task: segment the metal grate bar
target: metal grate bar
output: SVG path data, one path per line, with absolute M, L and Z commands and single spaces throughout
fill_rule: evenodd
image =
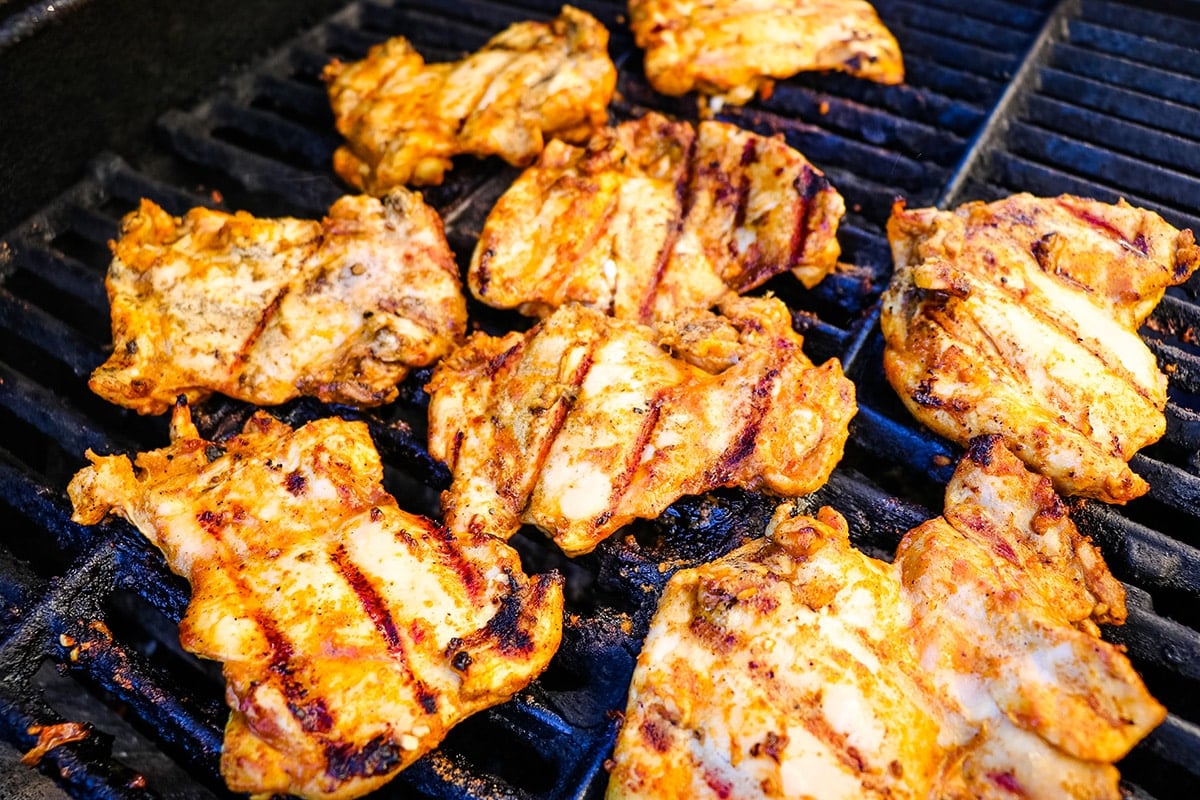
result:
M 87 376 L 103 360 L 104 355 L 95 344 L 61 321 L 35 305 L 15 296 L 0 287 L 0 327 L 53 356 L 64 363 L 72 373 L 81 378 Z
M 197 120 L 180 112 L 170 112 L 162 118 L 161 125 L 176 151 L 198 164 L 217 170 L 233 179 L 241 186 L 251 191 L 268 193 L 288 200 L 310 215 L 319 215 L 344 192 L 330 177 L 313 173 L 282 164 L 271 158 L 253 153 L 214 138 L 211 131 L 203 129 Z
M 989 53 L 995 53 L 998 59 L 1010 67 L 1015 59 L 1014 54 L 1020 54 L 1028 42 L 1028 30 L 1021 30 L 1005 20 L 991 22 L 960 14 L 953 10 L 944 11 L 928 5 L 901 0 L 875 0 L 872 5 L 892 22 L 944 38 L 944 32 L 952 31 L 957 42 L 968 43 Z
M 1072 172 L 1118 186 L 1178 207 L 1200 208 L 1200 179 L 1177 171 L 1148 164 L 1140 160 L 1096 149 L 1077 139 L 1050 133 L 1021 122 L 1015 122 L 1011 128 L 1010 146 L 1014 152 L 1025 157 L 1051 164 L 1069 164 Z
M 1102 82 L 1129 87 L 1137 87 L 1142 93 L 1188 105 L 1194 103 L 1196 97 L 1200 97 L 1200 80 L 1189 78 L 1174 72 L 1146 66 L 1123 59 L 1095 52 L 1064 43 L 1058 46 L 1050 65 L 1061 70 Z
M 1200 148 L 1196 139 L 1159 131 L 1134 123 L 1111 119 L 1110 115 L 1092 111 L 1042 96 L 1033 96 L 1029 102 L 1028 117 L 1031 122 L 1045 129 L 1069 136 L 1074 136 L 1114 152 L 1135 157 L 1146 163 L 1154 163 L 1192 175 L 1200 174 Z M 1200 134 L 1198 129 L 1192 136 Z
M 1153 128 L 1185 136 L 1194 135 L 1200 128 L 1200 109 L 1149 96 L 1133 88 L 1117 87 L 1048 67 L 1041 72 L 1041 90 L 1045 95 Z
M 788 117 L 801 119 L 844 137 L 860 140 L 871 145 L 894 150 L 911 158 L 932 160 L 944 166 L 952 166 L 965 146 L 965 140 L 957 135 L 921 121 L 905 119 L 883 110 L 831 95 L 798 91 L 788 85 L 778 89 L 762 106 L 773 113 Z
M 1195 42 L 1200 39 L 1200 22 L 1187 19 L 1181 15 L 1163 13 L 1147 7 L 1147 3 L 1130 4 L 1103 0 L 1084 0 L 1082 7 L 1082 17 L 1086 20 L 1108 26 L 1116 30 L 1175 44 L 1194 49 Z M 1173 64 L 1174 69 L 1183 65 Z
M 51 391 L 0 361 L 0 405 L 54 441 L 66 452 L 83 453 L 89 448 L 99 452 L 116 452 L 133 444 L 112 436 L 98 429 L 89 417 L 73 408 L 63 406 L 59 397 Z
M 12 260 L 15 265 L 38 280 L 57 290 L 83 301 L 86 306 L 102 314 L 107 313 L 108 301 L 102 282 L 98 281 L 96 271 L 88 265 L 28 240 L 18 239 L 9 243 L 15 254 Z

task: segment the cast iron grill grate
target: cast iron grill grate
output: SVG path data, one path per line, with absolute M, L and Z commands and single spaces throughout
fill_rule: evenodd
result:
M 97 159 L 92 176 L 6 238 L 0 256 L 0 420 L 0 499 L 13 530 L 0 544 L 0 731 L 20 752 L 33 746 L 32 726 L 95 719 L 85 738 L 50 751 L 39 764 L 75 797 L 226 797 L 216 770 L 224 713 L 219 675 L 179 649 L 173 627 L 186 606 L 187 588 L 132 528 L 119 522 L 88 530 L 72 524 L 62 489 L 88 447 L 110 453 L 162 446 L 166 421 L 139 418 L 92 397 L 84 382 L 110 342 L 102 280 L 119 217 L 147 195 L 177 214 L 198 202 L 272 214 L 318 215 L 344 190 L 326 167 L 338 142 L 318 74 L 330 57 L 359 58 L 371 44 L 400 32 L 432 60 L 456 58 L 514 20 L 557 13 L 557 1 L 355 3 L 229 82 L 200 105 L 162 116 L 163 151 Z M 1186 59 L 1196 23 L 1105 2 L 1017 3 L 977 0 L 965 12 L 950 0 L 921 3 L 884 0 L 875 4 L 905 51 L 908 82 L 886 88 L 833 74 L 782 81 L 769 99 L 718 116 L 760 131 L 781 133 L 829 174 L 851 211 L 839 235 L 849 267 L 809 293 L 783 282 L 769 287 L 790 302 L 814 360 L 840 356 L 859 387 L 860 407 L 845 462 L 808 505 L 830 504 L 846 514 L 859 547 L 888 558 L 903 531 L 936 513 L 957 449 L 913 424 L 881 377 L 874 305 L 891 269 L 883 228 L 894 197 L 919 206 L 1026 190 L 1045 194 L 1072 191 L 1145 203 L 1178 224 L 1197 225 L 1196 67 Z M 586 557 L 570 563 L 532 531 L 514 540 L 529 565 L 566 571 L 570 598 L 564 645 L 547 674 L 509 703 L 471 719 L 378 797 L 598 797 L 630 672 L 657 593 L 672 569 L 710 558 L 761 532 L 773 501 L 738 491 L 677 502 L 660 520 L 636 524 Z M 1154 495 L 1122 509 L 1079 502 L 1074 518 L 1099 542 L 1114 572 L 1130 587 L 1130 623 L 1106 634 L 1122 642 L 1172 716 L 1122 766 L 1131 796 L 1190 797 L 1200 790 L 1200 605 L 1197 484 L 1200 429 L 1195 293 L 1186 288 L 1171 294 L 1144 333 L 1172 377 L 1168 437 L 1134 464 L 1154 485 Z M 395 406 L 363 414 L 389 466 L 389 482 L 408 508 L 429 513 L 447 474 L 421 447 L 422 376 L 415 376 Z M 445 217 L 450 241 L 464 264 L 491 203 L 517 172 L 496 162 L 459 158 L 445 185 L 425 192 Z M 608 25 L 621 74 L 615 116 L 622 119 L 652 108 L 694 118 L 694 102 L 658 97 L 646 85 L 619 3 L 581 3 Z M 199 410 L 203 430 L 232 431 L 250 411 L 244 404 L 214 399 Z M 347 411 L 300 401 L 277 411 L 291 422 Z M 515 316 L 472 308 L 487 326 L 523 325 Z M 76 693 L 97 700 L 80 712 L 70 700 Z M 16 768 L 12 781 L 36 781 L 37 773 Z M 127 742 L 149 740 L 145 753 Z

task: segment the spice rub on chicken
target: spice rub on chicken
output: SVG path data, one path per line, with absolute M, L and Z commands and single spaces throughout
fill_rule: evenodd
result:
M 529 331 L 496 338 L 478 333 L 436 369 L 428 386 L 430 452 L 450 467 L 454 480 L 441 499 L 447 526 L 457 532 L 483 531 L 506 539 L 525 522 L 544 530 L 569 555 L 584 554 L 631 519 L 655 517 L 679 497 L 729 485 L 799 496 L 822 486 L 841 457 L 855 405 L 854 389 L 835 358 L 816 368 L 803 353 L 786 306 L 776 299 L 733 298 L 721 304 L 722 317 L 703 310 L 677 318 L 654 329 L 574 304 L 563 307 Z
M 630 23 L 637 45 L 645 50 L 644 67 L 647 78 L 656 91 L 677 96 L 695 90 L 725 102 L 744 105 L 758 93 L 769 96 L 775 79 L 784 79 L 805 71 L 837 70 L 886 84 L 901 84 L 905 73 L 899 45 L 868 2 L 858 0 L 629 0 Z
M 994 436 L 975 441 L 947 488 L 944 515 L 907 532 L 892 565 L 869 557 L 850 545 L 846 520 L 829 507 L 810 518 L 788 503 L 778 509 L 765 537 L 705 566 L 678 572 L 668 582 L 637 663 L 608 789 L 608 798 L 767 798 L 980 800 L 1120 798 L 1116 762 L 1166 716 L 1120 650 L 1100 639 L 1097 624 L 1124 621 L 1124 593 L 1090 542 L 1079 534 L 1047 479 L 1031 474 Z
M 1200 265 L 1200 251 L 1190 230 L 1178 231 L 1156 214 L 1119 202 L 1115 205 L 1069 196 L 1041 199 L 1023 193 L 993 203 L 971 202 L 949 213 L 932 209 L 908 210 L 898 203 L 887 226 L 896 268 L 883 300 L 884 365 L 887 377 L 913 415 L 932 430 L 962 445 L 976 435 L 996 433 L 1030 466 L 1051 478 L 1059 492 L 1124 503 L 1145 493 L 1149 486 L 1126 465 L 1137 450 L 1158 440 L 1164 432 L 1167 381 L 1136 331 L 1163 296 L 1166 287 L 1184 282 Z
M 468 288 L 483 303 L 542 317 L 566 302 L 580 302 L 618 317 L 646 322 L 686 309 L 711 307 L 728 294 L 746 292 L 788 269 L 807 287 L 812 287 L 835 268 L 840 251 L 836 236 L 845 202 L 820 171 L 778 137 L 764 137 L 726 123 L 707 121 L 695 126 L 651 113 L 600 132 L 584 148 L 552 141 L 537 164 L 524 172 L 496 203 L 483 228 L 468 273 Z
M 396 397 L 396 385 L 413 368 L 428 365 L 457 345 L 466 328 L 466 308 L 456 264 L 437 213 L 416 194 L 401 189 L 381 200 L 359 195 L 336 200 L 323 220 L 265 219 L 198 208 L 177 219 L 147 199 L 124 219 L 106 282 L 112 313 L 113 354 L 91 377 L 90 388 L 107 400 L 145 414 L 163 413 L 183 393 L 193 402 L 216 392 L 261 405 L 274 405 L 302 395 L 360 406 L 379 405 Z
M 559 17 L 548 22 L 520 21 L 493 37 L 482 49 L 459 61 L 427 64 L 407 39 L 398 36 L 372 48 L 364 60 L 347 64 L 335 60 L 323 70 L 338 130 L 348 142 L 334 153 L 333 168 L 349 184 L 375 195 L 397 186 L 440 184 L 455 155 L 499 156 L 512 165 L 527 165 L 540 153 L 546 140 L 557 138 L 581 142 L 607 121 L 607 107 L 615 88 L 617 72 L 607 52 L 609 31 L 590 14 L 565 5 Z
M 93 464 L 77 473 L 68 489 L 78 523 L 95 524 L 111 513 L 128 519 L 164 553 L 170 568 L 190 581 L 193 596 L 180 625 L 180 642 L 192 653 L 223 662 L 229 714 L 220 769 L 231 790 L 265 797 L 277 793 L 329 799 L 357 797 L 379 786 L 439 743 L 454 724 L 475 712 L 506 700 L 542 672 L 561 640 L 562 580 L 554 574 L 526 578 L 515 550 L 485 534 L 450 532 L 426 519 L 404 512 L 382 486 L 382 464 L 363 423 L 323 418 L 295 430 L 259 411 L 240 434 L 220 443 L 199 437 L 184 403 L 173 413 L 170 446 L 135 457 L 87 455 Z

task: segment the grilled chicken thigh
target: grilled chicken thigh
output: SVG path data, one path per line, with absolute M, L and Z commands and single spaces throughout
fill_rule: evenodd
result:
M 483 228 L 468 274 L 468 287 L 483 303 L 542 317 L 566 302 L 580 302 L 618 317 L 648 323 L 684 309 L 711 307 L 730 293 L 746 291 L 789 269 L 809 288 L 834 269 L 840 252 L 835 233 L 844 210 L 843 199 L 820 171 L 778 137 L 763 137 L 726 123 L 703 121 L 698 128 L 651 113 L 600 132 L 584 148 L 552 141 L 537 164 L 524 172 L 496 203 Z
M 239 435 L 220 443 L 201 440 L 183 403 L 172 417 L 171 446 L 135 457 L 93 455 L 67 488 L 79 523 L 94 524 L 110 513 L 127 518 L 163 552 L 171 568 L 191 581 L 192 599 L 180 625 L 180 640 L 190 652 L 223 662 L 230 710 L 220 768 L 232 791 L 264 796 L 288 792 L 308 798 L 353 798 L 379 786 L 440 742 L 451 726 L 472 713 L 507 699 L 543 670 L 561 639 L 562 583 L 556 575 L 525 578 L 517 554 L 498 539 L 475 533 L 456 534 L 401 510 L 381 486 L 382 466 L 363 423 L 324 418 L 295 430 L 259 411 Z
M 645 50 L 644 68 L 651 85 L 662 94 L 681 95 L 694 90 L 730 103 L 745 104 L 757 93 L 770 94 L 774 79 L 783 79 L 804 71 L 837 70 L 887 84 L 897 84 L 903 81 L 904 71 L 899 45 L 868 2 L 856 0 L 629 0 L 630 23 L 638 46 Z
M 277 404 L 301 395 L 362 406 L 378 405 L 396 397 L 396 385 L 412 368 L 428 365 L 449 351 L 464 335 L 467 314 L 457 267 L 437 215 L 418 195 L 402 189 L 381 200 L 364 196 L 344 197 L 333 203 L 325 220 L 264 219 L 197 208 L 176 219 L 148 199 L 124 219 L 106 282 L 112 312 L 113 354 L 91 377 L 90 388 L 107 400 L 150 415 L 167 411 L 180 393 L 195 401 L 215 391 L 261 405 Z
M 517 22 L 491 39 L 481 50 L 457 62 L 427 64 L 407 40 L 399 36 L 372 48 L 364 60 L 348 64 L 334 60 L 324 71 L 337 128 L 348 142 L 334 154 L 334 170 L 348 183 L 372 194 L 380 194 L 396 186 L 440 184 L 455 154 L 497 155 L 514 165 L 527 165 L 540 153 L 547 138 L 583 141 L 607 120 L 607 105 L 615 89 L 616 70 L 607 52 L 608 30 L 588 13 L 565 5 L 559 17 L 548 22 Z
M 449 464 L 454 480 L 442 497 L 447 527 L 458 533 L 481 531 L 507 539 L 524 522 L 542 528 L 570 555 L 583 554 L 632 519 L 654 517 L 681 496 L 734 485 L 790 495 L 809 493 L 824 483 L 841 456 L 855 406 L 853 388 L 835 359 L 815 368 L 802 351 L 787 308 L 776 299 L 734 298 L 722 304 L 723 317 L 704 311 L 681 317 L 659 330 L 616 319 L 579 305 L 566 305 L 524 335 L 516 332 L 500 338 L 477 334 L 436 369 L 429 385 L 430 453 Z
M 764 540 L 744 546 L 718 561 L 674 575 L 667 585 L 636 668 L 608 792 L 608 798 L 772 797 L 933 799 L 1120 798 L 1115 762 L 1166 716 L 1119 649 L 1099 639 L 1096 624 L 1124 619 L 1124 593 L 1088 540 L 1080 536 L 1045 478 L 1032 476 L 995 436 L 974 442 L 947 489 L 945 516 L 927 522 L 905 535 L 893 565 L 870 558 L 850 546 L 846 520 L 827 507 L 811 519 L 786 503 L 778 509 Z
M 897 269 L 883 299 L 884 365 L 888 379 L 916 418 L 938 433 L 961 444 L 979 434 L 999 433 L 1027 464 L 1051 478 L 1060 492 L 1124 503 L 1145 493 L 1149 486 L 1126 465 L 1136 451 L 1163 436 L 1167 381 L 1136 331 L 1169 286 L 1184 282 L 1200 265 L 1200 252 L 1190 231 L 1179 232 L 1156 215 L 1121 202 L 1114 205 L 1068 196 L 1043 199 L 1024 194 L 991 203 L 970 203 L 950 213 L 931 209 L 908 210 L 898 203 L 887 227 Z

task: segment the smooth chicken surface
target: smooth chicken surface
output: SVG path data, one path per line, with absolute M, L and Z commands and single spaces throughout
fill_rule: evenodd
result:
M 542 317 L 567 302 L 582 303 L 618 317 L 648 323 L 684 310 L 711 307 L 730 294 L 745 292 L 788 270 L 810 289 L 835 268 L 840 251 L 836 236 L 845 202 L 820 171 L 778 137 L 764 137 L 726 123 L 707 121 L 695 126 L 651 113 L 600 132 L 584 148 L 553 141 L 536 165 L 526 170 L 498 200 L 481 231 L 468 274 L 468 288 L 483 303 Z
M 360 406 L 379 405 L 396 397 L 396 385 L 412 368 L 429 365 L 460 342 L 466 327 L 466 306 L 456 265 L 437 213 L 417 195 L 401 189 L 381 200 L 359 195 L 336 200 L 323 220 L 265 219 L 198 208 L 177 219 L 147 199 L 124 219 L 106 281 L 112 314 L 113 354 L 92 376 L 88 386 L 105 399 L 147 415 L 166 412 L 181 393 L 193 402 L 216 392 L 261 405 L 274 405 L 302 395 Z
M 93 465 L 78 472 L 68 489 L 78 523 L 95 524 L 111 513 L 128 519 L 163 552 L 172 570 L 190 580 L 193 596 L 180 625 L 180 642 L 192 653 L 223 662 L 229 714 L 220 768 L 231 790 L 264 797 L 279 793 L 326 799 L 357 797 L 379 786 L 439 743 L 454 724 L 472 713 L 507 699 L 542 671 L 560 643 L 562 612 L 561 579 L 555 574 L 525 578 L 516 552 L 497 539 L 477 533 L 454 534 L 426 519 L 403 512 L 382 486 L 382 464 L 363 423 L 324 418 L 295 430 L 259 411 L 240 434 L 218 444 L 200 438 L 183 403 L 174 409 L 170 447 L 129 457 L 88 455 Z
M 405 37 L 396 37 L 372 48 L 364 60 L 351 63 L 333 62 L 323 71 L 338 130 L 348 141 L 334 155 L 333 168 L 348 184 L 377 195 L 397 186 L 440 184 L 455 155 L 499 156 L 512 165 L 526 165 L 536 158 L 548 139 L 584 140 L 607 121 L 607 106 L 616 86 L 616 70 L 607 52 L 608 30 L 588 13 L 566 5 L 559 16 L 550 22 L 517 22 L 491 39 L 482 49 L 459 61 L 428 64 Z
M 847 522 L 829 507 L 810 518 L 788 503 L 779 508 L 764 538 L 712 563 L 675 574 L 665 589 L 635 672 L 608 790 L 608 798 L 868 798 L 1097 800 L 1121 797 L 1115 763 L 1166 716 L 1119 649 L 1099 639 L 1096 622 L 1122 622 L 1124 592 L 1089 541 L 1078 533 L 1047 479 L 1033 475 L 993 436 L 975 441 L 947 488 L 945 514 L 907 533 L 893 565 L 868 557 L 850 545 Z
M 694 90 L 728 103 L 745 104 L 757 94 L 770 95 L 774 79 L 784 79 L 805 71 L 837 70 L 890 85 L 903 82 L 904 68 L 899 45 L 869 3 L 859 0 L 629 0 L 630 24 L 638 46 L 645 50 L 644 66 L 647 78 L 656 90 L 666 95 L 681 95 Z
M 1156 214 L 1121 202 L 1111 205 L 1075 197 L 1038 198 L 1023 193 L 992 203 L 969 203 L 952 212 L 896 206 L 887 228 L 896 268 L 883 300 L 884 367 L 889 381 L 915 417 L 936 432 L 963 445 L 975 435 L 998 433 L 1028 465 L 1051 478 L 1060 492 L 1122 503 L 1144 494 L 1149 486 L 1126 465 L 1139 449 L 1158 440 L 1164 432 L 1167 380 L 1136 331 L 1170 286 L 1184 282 L 1200 265 L 1200 252 L 1190 231 L 1177 231 Z
M 840 459 L 855 406 L 854 389 L 835 358 L 816 368 L 803 353 L 788 310 L 779 300 L 734 298 L 721 306 L 722 316 L 700 311 L 656 330 L 576 305 L 565 306 L 528 332 L 495 337 L 478 334 L 437 368 L 429 384 L 430 453 L 449 465 L 454 479 L 442 499 L 447 527 L 456 532 L 482 531 L 507 539 L 525 522 L 545 530 L 568 555 L 583 554 L 633 518 L 654 518 L 679 497 L 725 486 L 739 486 L 786 495 L 807 494 L 822 485 Z

